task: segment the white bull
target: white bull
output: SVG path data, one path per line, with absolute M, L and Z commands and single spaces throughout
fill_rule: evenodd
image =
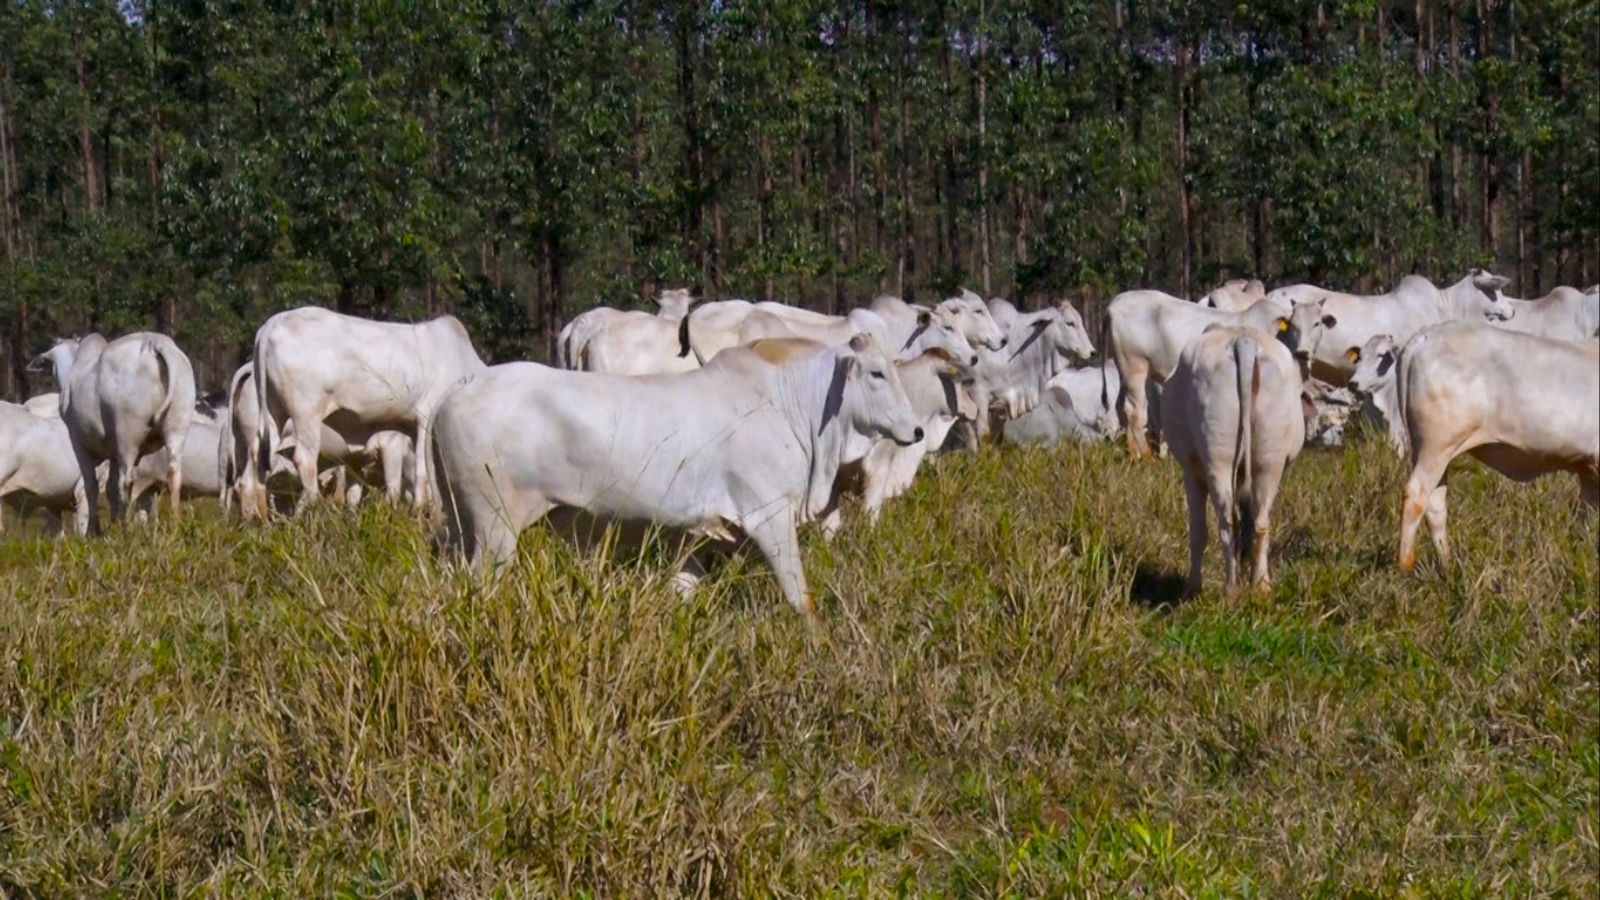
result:
M 1253 557 L 1252 581 L 1259 592 L 1271 588 L 1268 566 L 1271 514 L 1286 466 L 1301 450 L 1306 437 L 1301 405 L 1301 379 L 1297 365 L 1286 348 L 1262 330 L 1244 327 L 1212 326 L 1183 350 L 1180 363 L 1165 385 L 1167 420 L 1164 424 L 1169 447 L 1182 466 L 1188 506 L 1190 563 L 1184 591 L 1193 596 L 1202 587 L 1202 562 L 1207 540 L 1207 498 L 1214 508 L 1225 561 L 1225 592 L 1231 596 L 1239 590 L 1239 567 Z
M 1108 360 L 1099 366 L 1073 368 L 1059 372 L 1049 380 L 1039 406 L 1019 417 L 1005 423 L 1001 438 L 1003 442 L 1027 445 L 1052 445 L 1064 442 L 1089 443 L 1114 438 L 1119 427 L 1114 402 L 1107 402 L 1108 398 L 1115 398 L 1120 388 L 1120 379 L 1112 362 Z
M 1023 415 L 1040 404 L 1048 381 L 1064 369 L 1071 360 L 1085 360 L 1094 354 L 1094 348 L 1080 315 L 1070 302 L 1063 300 L 1037 311 L 1026 313 L 1015 312 L 1007 302 L 995 319 L 1006 321 L 1004 349 L 982 353 L 975 369 L 975 395 L 979 410 L 978 435 L 988 434 L 992 416 L 1005 422 Z
M 1421 520 L 1426 517 L 1434 546 L 1442 560 L 1449 560 L 1446 471 L 1451 460 L 1465 452 L 1519 483 L 1562 470 L 1577 475 L 1583 499 L 1592 506 L 1600 502 L 1600 341 L 1571 342 L 1551 340 L 1483 325 L 1449 323 L 1420 332 L 1406 345 L 1399 360 L 1397 394 L 1409 441 L 1412 468 L 1404 489 L 1398 560 L 1401 571 L 1410 572 L 1416 564 L 1416 537 Z
M 1135 290 L 1116 295 L 1106 309 L 1107 356 L 1114 362 L 1121 381 L 1117 403 L 1130 453 L 1136 458 L 1153 456 L 1147 433 L 1150 423 L 1147 401 L 1147 383 L 1164 383 L 1178 365 L 1183 349 L 1213 325 L 1252 327 L 1273 335 L 1285 327 L 1293 309 L 1288 301 L 1270 294 L 1239 313 L 1203 307 L 1155 290 Z M 1108 383 L 1105 399 L 1111 397 Z
M 98 529 L 99 461 L 110 460 L 108 494 L 113 520 L 122 521 L 131 494 L 135 467 L 143 455 L 164 447 L 169 455 L 166 474 L 173 513 L 180 511 L 183 449 L 195 405 L 196 391 L 192 367 L 186 355 L 165 335 L 145 332 L 130 334 L 108 342 L 98 333 L 58 343 L 32 362 L 34 369 L 53 364 L 60 391 L 60 411 L 69 433 L 89 505 L 88 530 Z
M 563 371 L 525 362 L 488 368 L 450 394 L 436 415 L 437 455 L 448 540 L 478 562 L 509 560 L 519 533 L 558 507 L 578 508 L 603 519 L 654 523 L 699 534 L 726 535 L 734 530 L 754 542 L 774 570 L 787 600 L 802 612 L 815 613 L 799 555 L 797 525 L 829 514 L 839 466 L 865 454 L 872 440 L 887 437 L 909 445 L 923 438 L 893 364 L 876 342 L 864 336 L 781 365 L 768 360 L 764 346 L 727 350 L 706 366 L 688 373 L 630 378 Z M 791 351 L 781 347 L 775 358 L 788 360 Z
M 1293 285 L 1275 290 L 1267 296 L 1293 303 L 1293 309 L 1284 338 L 1297 359 L 1309 366 L 1309 374 L 1334 386 L 1344 385 L 1354 370 L 1346 352 L 1351 347 L 1360 347 L 1377 334 L 1387 334 L 1402 347 L 1413 334 L 1431 325 L 1456 320 L 1479 323 L 1513 316 L 1511 306 L 1497 291 L 1507 283 L 1506 278 L 1475 269 L 1451 287 L 1440 289 L 1423 276 L 1408 276 L 1389 294 L 1361 296 L 1335 292 L 1309 285 Z
M 324 423 L 356 444 L 385 429 L 414 433 L 416 452 L 415 498 L 418 508 L 428 508 L 430 478 L 428 473 L 431 420 L 442 399 L 464 379 L 485 368 L 463 325 L 449 315 L 415 325 L 372 321 L 309 306 L 273 315 L 257 332 L 253 359 L 258 403 L 264 422 L 293 424 L 294 458 L 302 489 L 297 505 L 301 509 L 317 495 L 319 457 Z M 273 425 L 262 427 L 262 438 L 272 437 Z M 259 454 L 258 466 L 271 455 Z
M 558 346 L 559 364 L 562 368 L 618 374 L 653 374 L 689 370 L 699 365 L 694 357 L 679 357 L 679 322 L 688 311 L 692 298 L 687 290 L 664 291 L 658 299 L 658 314 L 602 308 L 591 310 L 579 316 L 563 330 Z

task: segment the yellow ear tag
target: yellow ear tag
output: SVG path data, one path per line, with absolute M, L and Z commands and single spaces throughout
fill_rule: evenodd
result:
M 1359 362 L 1360 352 L 1358 348 L 1352 348 L 1348 350 L 1346 355 L 1348 360 L 1351 364 L 1356 364 Z
M 1279 318 L 1277 322 L 1279 332 L 1286 332 L 1289 327 L 1289 321 L 1284 318 Z

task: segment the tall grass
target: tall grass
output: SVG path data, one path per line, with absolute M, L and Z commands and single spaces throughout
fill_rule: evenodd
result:
M 730 559 L 687 601 L 674 595 L 664 553 L 615 560 L 574 550 L 542 528 L 525 534 L 517 564 L 489 581 L 432 558 L 426 532 L 404 512 L 380 505 L 241 530 L 208 511 L 91 541 L 10 540 L 0 551 L 0 889 L 24 893 L 491 893 L 882 895 L 887 893 L 1265 895 L 1320 893 L 1595 893 L 1600 772 L 1596 528 L 1569 478 L 1518 486 L 1469 464 L 1451 478 L 1456 563 L 1402 578 L 1393 567 L 1402 467 L 1384 447 L 1362 441 L 1343 451 L 1308 453 L 1290 469 L 1277 521 L 1273 595 L 1229 602 L 1214 593 L 1174 606 L 1186 560 L 1183 492 L 1173 463 L 1130 464 L 1112 447 L 956 455 L 938 460 L 875 529 L 856 519 L 830 544 L 811 534 L 805 552 L 823 623 L 808 630 L 754 556 Z

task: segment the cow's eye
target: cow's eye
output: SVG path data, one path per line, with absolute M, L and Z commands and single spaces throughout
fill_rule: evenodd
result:
M 873 371 L 871 374 L 873 378 L 880 379 L 886 379 L 886 374 L 882 371 Z

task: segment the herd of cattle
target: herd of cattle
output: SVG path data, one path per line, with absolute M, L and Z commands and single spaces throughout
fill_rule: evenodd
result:
M 1392 443 L 1412 461 L 1402 507 L 1399 565 L 1413 567 L 1418 526 L 1426 517 L 1437 553 L 1447 558 L 1445 470 L 1465 451 L 1515 480 L 1571 470 L 1589 504 L 1600 501 L 1600 295 L 1562 287 L 1538 300 L 1508 299 L 1503 278 L 1476 270 L 1449 288 L 1412 275 L 1387 295 L 1355 296 L 1302 284 L 1267 291 L 1259 281 L 1230 281 L 1194 303 L 1149 289 L 1120 293 L 1106 308 L 1103 363 L 1078 367 L 1096 352 L 1080 314 L 1066 301 L 1030 313 L 967 291 L 928 307 L 885 296 L 840 317 L 777 303 L 730 300 L 695 304 L 687 291 L 664 291 L 656 313 L 597 308 L 577 317 L 560 333 L 557 368 L 525 362 L 486 366 L 461 323 L 450 316 L 418 324 L 375 322 L 308 306 L 269 317 L 221 399 L 198 399 L 192 365 L 170 337 L 152 333 L 61 340 L 32 362 L 53 370 L 59 392 L 0 407 L 0 497 L 17 510 L 44 509 L 55 525 L 72 509 L 79 535 L 98 531 L 98 494 L 104 485 L 113 519 L 153 512 L 155 492 L 165 490 L 176 513 L 184 496 L 211 495 L 246 518 L 268 518 L 292 495 L 296 512 L 330 489 L 335 502 L 355 502 L 364 483 L 438 515 L 447 545 L 481 564 L 512 557 L 519 533 L 559 509 L 598 521 L 661 525 L 715 545 L 748 540 L 763 554 L 792 605 L 811 613 L 796 529 L 814 521 L 830 536 L 840 525 L 840 496 L 857 492 L 867 517 L 907 489 L 926 454 L 979 446 L 987 435 L 1017 443 L 1124 439 L 1136 458 L 1163 444 L 1181 465 L 1189 505 L 1190 591 L 1199 591 L 1210 501 L 1226 560 L 1226 590 L 1237 590 L 1247 561 L 1255 587 L 1268 586 L 1268 523 L 1284 472 L 1316 425 L 1313 383 L 1348 386 L 1385 420 Z M 700 570 L 691 553 L 677 583 L 692 588 Z

